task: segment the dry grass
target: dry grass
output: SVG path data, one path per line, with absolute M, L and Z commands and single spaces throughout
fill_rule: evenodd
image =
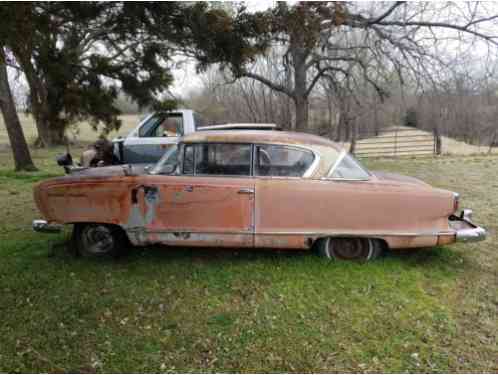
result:
M 86 143 L 94 141 L 98 136 L 102 128 L 99 128 L 99 131 L 95 132 L 88 123 L 79 123 L 69 129 L 68 134 L 70 140 L 77 143 Z M 143 116 L 141 115 L 121 115 L 122 125 L 120 131 L 111 132 L 107 138 L 111 139 L 119 135 L 126 136 L 132 129 L 136 127 Z M 21 123 L 27 140 L 31 145 L 37 136 L 36 127 L 32 116 L 30 116 L 23 114 L 19 114 Z M 0 149 L 7 147 L 9 143 L 6 129 L 3 122 L 3 119 L 0 115 Z

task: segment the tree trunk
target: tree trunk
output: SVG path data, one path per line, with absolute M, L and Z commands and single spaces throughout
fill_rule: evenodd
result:
M 308 131 L 308 104 L 307 81 L 306 59 L 307 55 L 307 50 L 299 46 L 303 43 L 300 41 L 296 41 L 297 44 L 291 48 L 294 70 L 294 95 L 293 97 L 296 109 L 295 124 L 295 129 L 298 131 Z
M 31 61 L 31 55 L 27 52 L 21 49 L 14 49 L 13 51 L 23 70 L 30 89 L 30 105 L 38 133 L 38 137 L 35 144 L 40 147 L 50 147 L 65 144 L 65 138 L 64 129 L 59 129 L 51 125 L 50 120 L 50 110 L 48 100 L 48 93 L 45 84 L 40 78 Z
M 358 122 L 355 118 L 351 124 L 351 137 L 350 148 L 349 152 L 354 155 L 355 153 L 357 137 L 358 129 Z
M 308 131 L 308 98 L 306 97 L 296 95 L 294 101 L 296 109 L 295 122 L 295 129 L 298 131 Z
M 493 136 L 489 146 L 488 153 L 489 154 L 491 153 L 493 148 L 497 146 L 498 142 L 498 132 L 495 130 L 493 134 Z
M 33 171 L 37 170 L 32 160 L 25 138 L 16 110 L 8 81 L 7 69 L 5 62 L 5 57 L 3 53 L 3 48 L 0 48 L 0 105 L 13 154 L 16 171 L 24 170 L 29 171 Z
M 343 111 L 339 110 L 337 114 L 337 118 L 338 116 L 336 131 L 334 141 L 336 142 L 340 142 L 344 139 L 343 138 L 344 129 L 346 121 L 345 120 L 345 116 Z

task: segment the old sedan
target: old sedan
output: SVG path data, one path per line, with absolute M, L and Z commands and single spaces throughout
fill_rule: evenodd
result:
M 42 182 L 34 188 L 35 201 L 45 219 L 32 222 L 36 231 L 57 231 L 63 224 L 74 224 L 73 237 L 79 252 L 83 254 L 118 254 L 125 241 L 142 246 L 151 244 L 251 248 L 313 249 L 323 257 L 339 259 L 369 260 L 376 257 L 385 249 L 428 247 L 462 241 L 483 240 L 487 232 L 472 222 L 470 209 L 458 214 L 459 197 L 457 193 L 432 187 L 418 179 L 387 173 L 369 171 L 350 155 L 325 138 L 302 133 L 242 130 L 198 132 L 185 137 L 152 168 L 144 170 L 128 166 L 116 166 L 90 169 Z

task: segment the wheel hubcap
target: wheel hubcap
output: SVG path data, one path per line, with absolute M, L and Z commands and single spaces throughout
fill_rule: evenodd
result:
M 82 234 L 82 239 L 84 243 L 84 247 L 88 253 L 96 255 L 102 255 L 107 253 L 111 251 L 114 246 L 114 239 L 110 229 L 108 227 L 100 225 L 94 225 L 85 227 Z
M 372 251 L 372 245 L 370 240 L 361 238 L 343 238 L 339 239 L 335 239 L 331 240 L 329 246 L 331 247 L 330 251 L 335 258 L 343 260 L 367 260 L 370 258 Z

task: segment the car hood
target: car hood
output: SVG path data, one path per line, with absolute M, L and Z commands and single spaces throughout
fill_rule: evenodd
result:
M 380 171 L 371 171 L 372 174 L 380 180 L 385 181 L 399 183 L 405 183 L 426 186 L 430 186 L 430 185 L 419 179 L 413 177 L 401 175 L 399 174 L 391 173 Z
M 82 168 L 76 167 L 71 169 L 70 176 L 93 177 L 101 177 L 120 176 L 133 175 L 133 176 L 146 174 L 145 167 L 150 164 L 125 164 L 123 165 L 117 165 L 100 167 Z

